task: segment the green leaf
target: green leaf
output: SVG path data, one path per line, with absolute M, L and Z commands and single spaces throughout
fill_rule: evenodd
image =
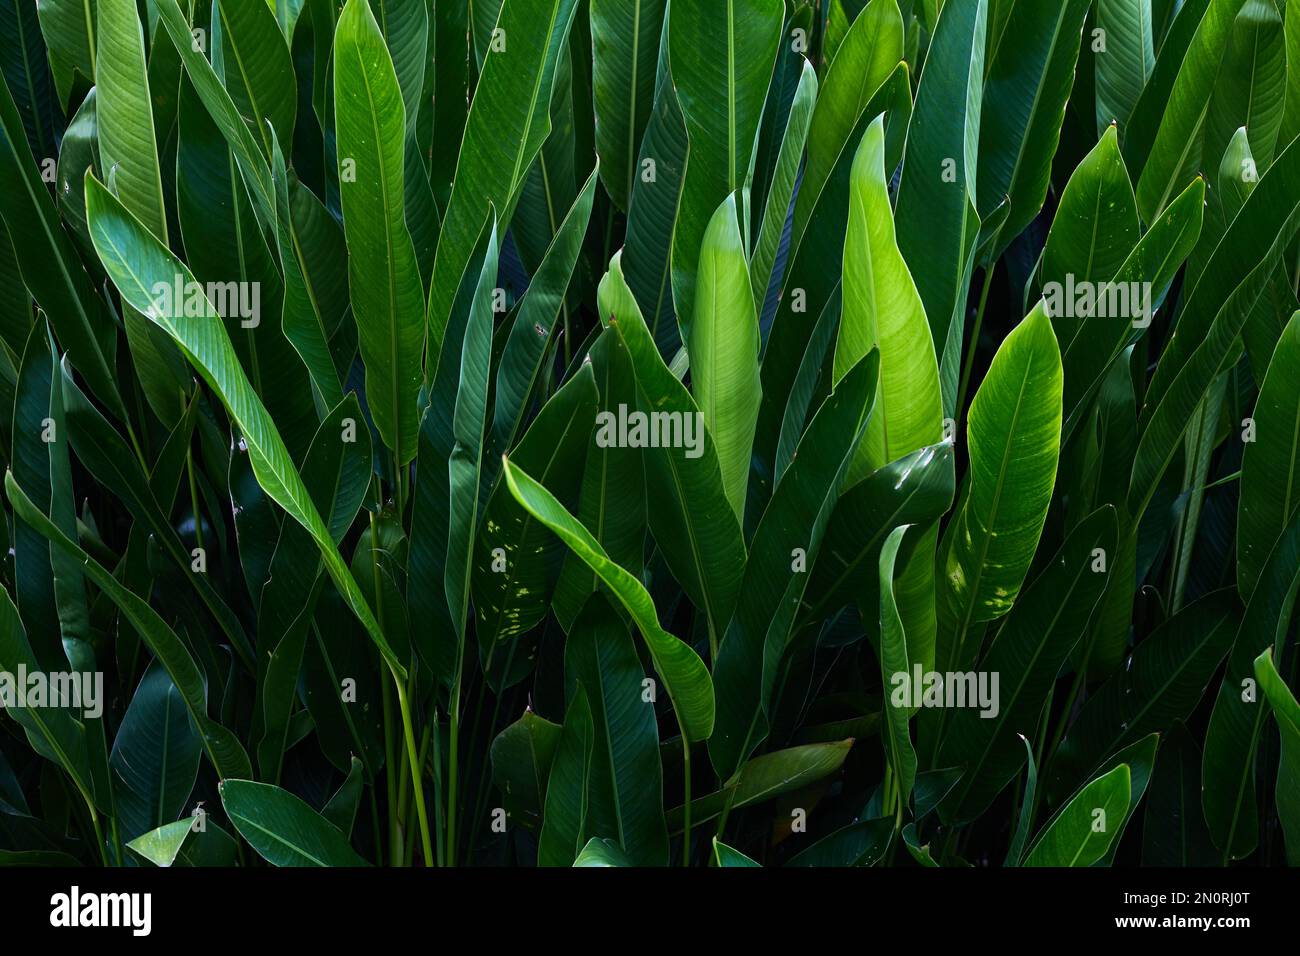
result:
M 1248 129 L 1260 170 L 1266 170 L 1272 162 L 1283 117 L 1287 65 L 1281 5 L 1270 0 L 1247 0 L 1235 18 L 1218 77 L 1215 82 L 1206 120 L 1203 163 L 1212 170 L 1237 129 L 1244 126 Z
M 655 666 L 671 698 L 684 734 L 691 740 L 707 740 L 714 729 L 714 695 L 709 673 L 696 653 L 685 643 L 660 627 L 652 599 L 640 582 L 625 570 L 611 561 L 599 543 L 546 489 L 507 460 L 503 464 L 503 472 L 510 491 L 525 509 L 549 528 L 602 579 L 632 617 L 646 642 Z
M 3 31 L 3 45 L 0 50 L 3 60 L 3 71 L 25 121 L 28 137 L 34 152 L 44 156 L 54 156 L 57 152 L 55 136 L 63 133 L 63 117 L 55 102 L 51 73 L 46 58 L 46 45 L 39 28 L 37 11 L 33 5 L 11 0 L 0 7 L 0 27 Z
M 853 21 L 832 59 L 816 104 L 808 133 L 808 158 L 799 190 L 791 243 L 792 251 L 797 249 L 814 207 L 813 201 L 819 196 L 845 151 L 859 149 L 852 136 L 868 109 L 877 109 L 876 97 L 883 85 L 895 75 L 903 58 L 904 25 L 897 0 L 870 0 Z M 897 154 L 886 175 L 892 179 Z
M 761 865 L 739 851 L 721 842 L 715 836 L 713 840 L 714 860 L 717 867 L 760 867 Z
M 266 860 L 276 866 L 304 866 L 359 867 L 368 865 L 351 847 L 342 832 L 299 798 L 277 786 L 245 780 L 228 780 L 221 783 L 219 790 L 224 809 L 241 836 Z
M 976 178 L 985 60 L 987 0 L 949 0 L 943 6 L 917 90 L 916 105 L 909 130 L 896 207 L 898 245 L 911 270 L 925 308 L 941 370 L 945 411 L 952 414 L 962 349 L 965 300 L 974 263 L 975 241 L 978 231 Z
M 755 489 L 762 495 L 750 495 L 758 512 L 782 470 L 778 465 L 783 423 L 796 400 L 810 401 L 801 390 L 801 372 L 812 345 L 817 343 L 837 315 L 827 315 L 825 310 L 840 311 L 836 300 L 841 278 L 845 231 L 848 218 L 850 172 L 859 144 L 873 118 L 886 112 L 886 168 L 895 166 L 901 150 L 911 105 L 906 64 L 900 63 L 862 112 L 857 124 L 844 141 L 831 173 L 818 192 L 805 182 L 797 193 L 787 254 L 790 263 L 776 294 L 780 294 L 770 330 L 766 331 L 761 376 L 763 397 L 755 443 Z M 820 354 L 816 352 L 807 360 L 821 368 Z M 802 432 L 802 412 L 795 416 Z
M 948 609 L 955 616 L 956 662 L 962 661 L 961 642 L 970 623 L 992 620 L 1006 613 L 1015 601 L 1035 551 L 1043 527 L 1056 476 L 1061 426 L 1062 378 L 1060 352 L 1047 315 L 1041 302 L 1003 341 L 971 405 L 966 435 L 971 462 L 969 479 L 941 555 Z
M 845 11 L 842 0 L 829 0 L 826 12 L 826 21 L 822 43 L 822 60 L 824 69 L 829 69 L 849 29 L 848 17 Z
M 84 204 L 84 192 L 75 186 L 84 180 L 85 171 L 98 163 L 98 138 L 96 96 L 93 90 L 87 94 L 68 124 L 58 155 L 57 180 L 59 187 L 57 204 L 65 222 L 70 226 L 81 249 L 89 253 L 93 250 L 86 227 Z
M 1258 167 L 1252 154 L 1246 127 L 1237 128 L 1220 163 L 1217 180 L 1221 201 L 1224 228 L 1233 221 L 1256 184 Z
M 319 251 L 319 243 L 328 242 L 330 227 L 337 228 L 332 221 L 314 237 L 295 224 L 288 188 L 288 176 L 278 140 L 273 141 L 273 164 L 277 214 L 276 237 L 281 267 L 285 283 L 282 313 L 283 334 L 298 354 L 310 377 L 314 392 L 325 407 L 334 407 L 343 399 L 339 378 L 330 354 L 329 335 L 338 325 L 325 311 L 330 305 L 323 302 L 313 282 L 312 270 L 326 268 L 325 262 L 308 263 Z
M 778 155 L 772 173 L 772 179 L 765 199 L 760 232 L 755 244 L 749 268 L 755 307 L 760 317 L 766 314 L 781 244 L 792 203 L 804 148 L 809 132 L 818 89 L 816 73 L 809 62 L 801 58 L 802 70 L 790 107 Z
M 1125 132 L 1123 145 L 1126 162 L 1135 170 L 1141 170 L 1145 166 L 1165 115 L 1171 93 L 1193 38 L 1211 0 L 1187 0 L 1160 18 L 1165 24 L 1164 35 L 1155 41 L 1156 60 L 1154 69 L 1134 109 Z M 1153 2 L 1153 15 L 1156 9 Z
M 285 38 L 269 5 L 259 0 L 222 0 L 212 5 L 218 16 L 220 45 L 214 50 L 214 65 L 220 73 L 224 71 L 225 86 L 237 110 L 257 132 L 265 157 L 269 161 L 273 153 L 272 136 L 284 143 L 292 142 L 296 115 L 297 95 L 293 64 Z M 341 59 L 336 57 L 336 71 Z
M 927 525 L 942 516 L 952 504 L 955 483 L 953 445 L 947 442 L 924 447 L 884 466 L 854 486 L 842 492 L 826 530 L 826 534 L 805 599 L 808 606 L 806 620 L 821 620 L 846 603 L 855 603 L 868 619 L 876 615 L 878 607 L 878 554 L 885 538 L 898 524 Z
M 1120 836 L 1130 798 L 1130 767 L 1126 764 L 1120 764 L 1109 772 L 1096 778 L 1080 791 L 1044 828 L 1028 851 L 1023 865 L 1057 867 L 1088 866 L 1100 859 Z
M 97 14 L 97 121 L 102 168 L 118 200 L 161 242 L 168 243 L 167 217 L 145 59 L 144 39 L 136 7 L 128 3 L 105 3 Z M 144 393 L 153 411 L 166 425 L 174 424 L 183 409 L 179 396 L 188 391 L 189 381 L 175 346 L 136 310 L 128 307 L 123 310 L 127 336 Z
M 562 731 L 561 727 L 539 716 L 529 709 L 516 721 L 501 731 L 493 741 L 490 750 L 493 780 L 504 801 L 507 814 L 516 821 L 535 828 L 541 820 L 549 776 Z
M 1201 773 L 1202 757 L 1199 745 L 1182 723 L 1178 722 L 1162 737 L 1156 771 L 1152 780 L 1143 823 L 1143 847 L 1141 860 L 1143 866 L 1213 866 L 1217 860 L 1201 808 Z
M 1219 242 L 1185 298 L 1174 332 L 1167 345 L 1151 384 L 1144 422 L 1152 417 L 1152 411 L 1192 362 L 1205 363 L 1198 352 L 1215 338 L 1214 357 L 1222 354 L 1226 346 L 1218 341 L 1216 322 L 1230 330 L 1241 326 L 1261 295 L 1273 273 L 1273 264 L 1300 227 L 1300 196 L 1295 185 L 1300 179 L 1300 148 L 1287 147 L 1257 184 Z
M 761 755 L 748 760 L 723 789 L 691 801 L 691 817 L 693 827 L 705 823 L 719 816 L 728 805 L 733 811 L 758 804 L 809 785 L 838 772 L 854 742 L 852 738 L 833 742 L 801 745 Z M 680 806 L 668 811 L 667 818 L 670 833 L 676 835 L 682 831 L 685 808 Z
M 351 298 L 366 375 L 367 404 L 382 438 L 401 466 L 415 458 L 418 423 L 418 395 L 422 378 L 421 354 L 425 332 L 421 307 L 423 296 L 414 250 L 404 216 L 404 148 L 406 128 L 400 90 L 384 40 L 366 0 L 349 0 L 340 18 L 334 44 L 336 122 L 343 217 L 348 246 Z
M 278 782 L 281 761 L 288 742 L 286 737 L 309 629 L 320 592 L 321 562 L 310 534 L 296 522 L 283 523 L 269 570 L 270 576 L 261 592 L 258 613 L 258 632 L 263 636 L 263 653 L 259 661 L 259 697 L 262 732 L 256 753 L 263 778 Z M 370 486 L 372 453 L 369 431 L 354 434 L 363 418 L 356 394 L 350 392 L 325 418 L 313 437 L 302 464 L 303 483 L 326 524 L 335 546 L 341 542 L 354 521 Z M 368 579 L 373 581 L 373 567 L 367 566 Z
M 1148 157 L 1142 168 L 1137 190 L 1138 206 L 1144 220 L 1152 223 L 1164 209 L 1168 201 L 1191 181 L 1202 161 L 1206 115 L 1227 47 L 1234 19 L 1246 0 L 1213 0 L 1197 26 L 1181 62 Z M 1218 156 L 1205 156 L 1207 160 L 1217 165 Z
M 1020 739 L 1026 754 L 1028 769 L 1025 789 L 1022 795 L 1019 820 L 1003 866 L 1012 867 L 1019 866 L 1026 841 L 1032 826 L 1036 800 L 1038 774 L 1032 747 L 1027 738 L 1021 735 Z
M 1204 181 L 1198 178 L 1175 199 L 1141 239 L 1115 274 L 1106 278 L 1118 288 L 1134 288 L 1129 283 L 1149 283 L 1153 295 L 1167 288 L 1195 246 L 1202 230 L 1206 189 Z M 1145 328 L 1135 328 L 1133 315 L 1122 314 L 1108 317 L 1094 316 L 1083 322 L 1074 322 L 1070 336 L 1060 337 L 1064 375 L 1064 407 L 1067 420 L 1065 434 L 1072 435 L 1090 405 L 1089 401 L 1100 389 L 1108 371 L 1126 348 L 1143 334 Z M 1057 327 L 1063 332 L 1070 322 L 1061 322 Z
M 400 89 L 405 110 L 408 134 L 413 138 L 423 98 L 427 48 L 430 37 L 429 13 L 427 5 L 415 0 L 370 0 L 370 4 L 388 48 Z
M 1155 67 L 1155 49 L 1151 0 L 1099 0 L 1096 15 L 1097 28 L 1105 31 L 1106 49 L 1096 55 L 1096 120 L 1099 133 L 1113 123 L 1125 128 Z
M 1241 489 L 1238 508 L 1237 553 L 1237 584 L 1243 599 L 1249 601 L 1268 557 L 1281 535 L 1300 509 L 1300 311 L 1291 316 L 1269 363 L 1252 417 L 1253 439 L 1243 445 Z
M 292 320 L 301 305 L 292 269 L 286 274 L 285 295 L 280 295 L 281 283 L 275 260 L 263 235 L 226 142 L 189 84 L 183 82 L 178 106 L 177 147 L 177 212 L 188 265 L 199 280 L 214 290 L 229 290 L 221 307 L 225 324 L 242 365 L 295 455 L 302 455 L 318 421 L 306 370 L 295 354 L 284 332 L 297 329 Z M 285 324 L 271 319 L 278 299 L 283 301 Z M 325 374 L 334 374 L 324 342 L 320 346 Z M 248 298 L 254 289 L 260 290 L 255 301 Z M 341 398 L 335 375 L 333 391 Z M 250 283 L 241 289 L 235 282 Z M 283 185 L 283 173 L 276 185 Z
M 672 78 L 688 136 L 689 154 L 672 241 L 672 293 L 683 338 L 688 343 L 695 310 L 697 271 L 708 224 L 722 200 L 746 185 L 767 89 L 772 76 L 784 16 L 781 0 L 752 0 L 739 9 L 729 1 L 724 10 L 708 0 L 678 0 L 667 20 Z
M 1237 610 L 1231 592 L 1220 590 L 1191 603 L 1137 645 L 1127 663 L 1089 698 L 1064 738 L 1047 771 L 1050 796 L 1062 793 L 1092 772 L 1107 757 L 1144 736 L 1167 729 L 1177 720 L 1187 720 L 1201 698 L 1228 650 L 1237 622 Z
M 506 42 L 485 55 L 466 123 L 451 193 L 440 234 L 426 312 L 427 337 L 424 381 L 432 381 L 444 351 L 444 339 L 456 298 L 489 215 L 494 210 L 499 222 L 509 222 L 523 180 L 551 129 L 549 110 L 556 65 L 574 16 L 577 0 L 513 0 L 503 6 L 498 27 Z
M 237 849 L 236 841 L 214 822 L 206 820 L 202 831 L 196 831 L 194 818 L 190 818 L 163 825 L 128 842 L 126 846 L 157 867 L 186 866 L 213 866 L 232 867 L 236 865 Z
M 86 576 L 118 606 L 162 665 L 184 699 L 191 717 L 199 728 L 203 745 L 219 777 L 252 776 L 247 755 L 235 735 L 207 716 L 207 690 L 202 673 L 189 651 L 167 624 L 148 603 L 118 583 L 114 577 L 61 531 L 42 514 L 8 473 L 5 482 L 6 492 L 17 516 L 46 537 L 52 544 L 81 562 Z
M 1300 583 L 1300 514 L 1294 517 L 1267 558 L 1240 622 L 1205 735 L 1202 775 L 1202 805 L 1214 844 L 1222 851 L 1221 863 L 1249 855 L 1255 848 L 1260 836 L 1255 784 L 1257 753 L 1268 714 L 1253 684 L 1256 657 L 1270 647 L 1283 645 L 1295 607 Z
M 88 218 L 96 250 L 122 295 L 138 310 L 152 312 L 151 319 L 181 345 L 208 385 L 216 392 L 238 426 L 255 474 L 267 494 L 310 532 L 337 587 L 395 674 L 404 678 L 405 669 L 388 644 L 371 611 L 333 543 L 273 423 L 239 367 L 233 348 L 210 302 L 204 301 L 204 316 L 179 318 L 158 309 L 150 291 L 159 282 L 167 283 L 180 274 L 186 282 L 194 282 L 193 276 L 92 176 L 86 180 Z
M 844 242 L 843 305 L 834 358 L 834 377 L 837 382 L 868 350 L 880 350 L 880 376 L 873 412 L 863 443 L 859 446 L 848 480 L 853 483 L 886 464 L 940 439 L 943 415 L 937 362 L 924 308 L 908 268 L 897 248 L 885 164 L 884 118 L 879 116 L 870 124 L 857 150 L 850 175 L 848 224 Z
M 472 548 L 479 527 L 483 447 L 490 376 L 494 292 L 499 254 L 497 223 L 493 220 L 481 269 L 474 291 L 463 341 L 452 424 L 453 445 L 448 466 L 450 503 L 446 558 L 443 586 L 458 646 L 463 648 L 470 605 L 473 558 Z
M 0 78 L 0 212 L 10 237 L 23 236 L 25 240 L 11 246 L 23 281 L 38 304 L 50 317 L 61 343 L 85 377 L 88 385 L 118 419 L 126 419 L 126 411 L 118 391 L 112 359 L 116 328 L 93 293 L 92 282 L 80 262 L 75 246 L 59 222 L 57 208 L 28 145 L 22 122 L 7 85 Z
M 718 453 L 708 428 L 698 428 L 701 414 L 688 391 L 663 361 L 627 285 L 616 254 L 598 290 L 598 302 L 619 347 L 626 351 L 634 371 L 636 396 L 635 410 L 648 415 L 664 413 L 681 417 L 684 440 L 687 424 L 696 429 L 697 448 L 651 447 L 640 452 L 645 465 L 649 527 L 672 574 L 697 606 L 705 612 L 711 634 L 721 634 L 731 619 L 744 570 L 745 552 L 740 523 L 726 496 Z M 616 432 L 616 420 L 607 418 L 601 428 L 606 430 L 606 443 Z
M 194 786 L 200 762 L 201 748 L 198 732 L 186 709 L 184 698 L 163 668 L 154 665 L 148 669 L 136 689 L 114 740 L 110 764 L 120 784 L 116 794 L 122 838 L 131 839 L 177 819 L 182 813 Z
M 136 457 L 115 429 L 74 385 L 72 368 L 65 366 L 63 370 L 63 393 L 68 434 L 77 457 L 102 485 L 113 492 L 151 535 L 156 543 L 181 571 L 236 652 L 248 663 L 253 659 L 250 643 L 237 616 L 217 593 L 208 576 L 194 570 L 193 557 L 171 525 Z
M 1089 0 L 1066 0 L 1060 3 L 1013 3 L 1002 6 L 1010 8 L 989 51 L 979 134 L 979 217 L 991 223 L 1000 204 L 1009 200 L 1007 218 L 998 225 L 988 259 L 992 261 L 1028 226 L 1043 206 L 1071 92 L 1074 85 L 1084 23 L 1089 7 Z
M 672 288 L 670 284 L 672 243 L 687 161 L 688 145 L 686 129 L 668 67 L 668 29 L 667 12 L 659 43 L 657 73 L 653 109 L 638 153 L 637 164 L 642 173 L 633 184 L 629 208 L 625 247 L 627 281 L 647 321 L 661 355 L 670 359 L 681 344 L 678 324 L 674 316 Z
M 88 806 L 93 800 L 94 786 L 83 725 L 72 710 L 52 707 L 20 707 L 16 705 L 5 709 L 23 729 L 36 752 L 52 761 L 70 776 Z M 21 671 L 34 674 L 43 671 L 30 645 L 16 607 L 6 591 L 0 594 L 0 667 L 7 675 L 15 675 Z M 11 472 L 6 477 L 6 485 L 14 487 Z
M 1300 704 L 1277 671 L 1270 650 L 1266 650 L 1254 661 L 1254 669 L 1260 688 L 1272 709 L 1281 737 L 1281 754 L 1277 771 L 1276 792 L 1277 812 L 1285 834 L 1288 864 L 1293 866 L 1300 862 Z
M 938 757 L 940 765 L 964 765 L 967 771 L 939 805 L 940 818 L 951 825 L 969 822 L 978 818 L 1025 765 L 1021 742 L 1035 732 L 1048 696 L 1073 646 L 1087 633 L 1089 619 L 1106 585 L 1108 561 L 1113 561 L 1117 536 L 1116 517 L 1113 508 L 1105 507 L 1092 514 L 1073 531 L 1051 562 L 1023 593 L 979 665 L 979 672 L 1000 675 L 996 713 L 986 714 L 974 709 L 963 709 L 952 717 Z
M 1130 769 L 1130 800 L 1119 830 L 1121 834 L 1134 815 L 1152 778 L 1161 735 L 1157 733 L 1152 733 L 1112 755 L 1101 767 L 1097 773 L 1109 772 L 1117 764 L 1127 764 Z M 1119 847 L 1118 837 L 1094 866 L 1112 866 Z
M 1197 407 L 1215 378 L 1234 361 L 1234 345 L 1285 248 L 1300 227 L 1300 195 L 1293 184 L 1300 181 L 1300 149 L 1293 142 L 1261 180 L 1214 253 L 1180 313 L 1178 323 L 1153 377 L 1140 421 L 1142 432 L 1133 470 L 1128 502 L 1130 512 L 1140 516 L 1154 493 L 1159 480 L 1175 454 Z M 1256 229 L 1270 230 L 1266 236 L 1254 233 Z
M 600 430 L 593 430 L 588 437 L 577 517 L 595 536 L 612 560 L 639 577 L 644 561 L 646 514 L 645 474 L 641 458 L 616 447 L 607 447 L 600 439 Z M 588 352 L 600 395 L 600 413 L 618 416 L 618 405 L 635 406 L 635 378 L 627 350 L 621 347 L 616 333 L 606 329 Z M 589 595 L 601 587 L 599 578 L 572 552 L 566 554 L 552 603 L 558 621 L 567 633 Z
M 588 832 L 611 838 L 632 865 L 661 866 L 668 864 L 669 846 L 663 811 L 662 772 L 653 700 L 647 700 L 643 689 L 644 671 L 626 626 L 601 594 L 592 597 L 574 624 L 565 646 L 565 665 L 569 678 L 587 689 L 594 730 L 591 776 L 588 788 L 589 810 Z
M 823 374 L 828 355 L 839 328 L 842 309 L 842 286 L 836 286 L 817 319 L 795 376 L 780 424 L 780 433 L 776 448 L 775 475 L 778 482 L 788 468 L 807 425 L 814 400 L 823 397 L 831 384 Z M 766 368 L 776 364 L 777 356 L 773 355 Z
M 1133 253 L 1141 235 L 1134 192 L 1118 145 L 1117 129 L 1108 126 L 1097 145 L 1084 157 L 1070 177 L 1063 192 L 1042 254 L 1041 285 L 1057 337 L 1069 349 L 1078 337 L 1098 324 L 1098 307 L 1086 308 L 1088 299 L 1078 300 L 1115 277 Z
M 50 66 L 62 102 L 67 103 L 71 95 L 74 75 L 78 74 L 91 84 L 95 82 L 96 42 L 95 25 L 98 0 L 42 0 L 36 6 L 41 30 L 49 50 Z
M 941 866 L 932 856 L 929 843 L 921 844 L 915 821 L 902 826 L 901 833 L 905 846 L 912 857 L 920 866 L 933 868 Z
M 579 853 L 573 862 L 573 867 L 624 867 L 634 865 L 631 860 L 627 857 L 616 842 L 612 840 L 592 837 Z
M 571 866 L 585 844 L 588 825 L 588 790 L 592 767 L 594 739 L 594 729 L 587 695 L 582 685 L 578 685 L 566 708 L 564 722 L 545 787 L 545 807 L 537 857 L 539 866 Z
M 693 318 L 686 339 L 691 365 L 692 391 L 716 448 L 725 492 L 738 521 L 743 521 L 753 440 L 761 396 L 758 359 L 760 337 L 737 213 L 736 199 L 733 193 L 716 209 L 702 239 Z
M 275 220 L 275 202 L 270 169 L 253 135 L 208 60 L 195 42 L 190 26 L 175 0 L 151 0 L 151 7 L 180 57 L 186 72 L 198 95 L 227 141 L 236 159 L 260 220 L 265 225 Z
M 548 346 L 554 339 L 566 292 L 571 284 L 592 211 L 597 173 L 594 169 L 561 224 L 537 271 L 531 278 L 526 292 L 516 311 L 496 373 L 495 384 L 492 442 L 496 451 L 507 452 L 513 447 L 541 373 Z
M 882 547 L 879 562 L 880 623 L 879 658 L 883 687 L 897 687 L 900 675 L 905 681 L 911 680 L 912 670 L 908 642 L 899 613 L 894 591 L 895 563 L 899 547 L 908 528 L 902 525 L 892 531 Z M 917 769 L 917 756 L 911 740 L 909 726 L 912 708 L 899 705 L 891 694 L 884 713 L 882 739 L 889 767 L 892 771 L 896 794 L 887 798 L 903 805 L 909 803 Z
M 498 483 L 490 493 L 476 541 L 471 583 L 480 644 L 494 654 L 505 654 L 496 644 L 527 632 L 545 618 L 563 555 L 563 546 L 512 498 L 504 483 Z M 511 457 L 516 466 L 536 476 L 537 480 L 565 501 L 574 499 L 585 462 L 584 455 L 595 419 L 598 399 L 594 376 L 590 366 L 585 366 L 544 405 Z
M 634 189 L 639 146 L 649 121 L 655 93 L 658 47 L 667 5 L 666 0 L 596 0 L 590 7 L 593 105 L 596 119 L 595 148 L 600 160 L 602 184 L 617 207 L 627 212 Z
M 717 732 L 709 741 L 710 757 L 721 779 L 729 780 L 769 731 L 769 710 L 778 672 L 808 583 L 808 567 L 815 564 L 823 536 L 857 444 L 865 428 L 877 382 L 878 361 L 874 351 L 861 360 L 822 405 L 809 428 L 790 467 L 780 481 L 754 535 L 736 613 L 715 656 L 719 717 Z
M 337 827 L 346 836 L 351 834 L 363 792 L 364 783 L 363 776 L 363 763 L 353 755 L 347 776 L 322 810 L 322 816 Z
M 45 438 L 52 434 L 56 439 L 61 425 L 67 434 L 67 414 L 51 415 L 57 373 L 54 367 L 49 335 L 41 322 L 32 325 L 22 349 L 13 396 L 12 440 L 9 455 L 11 469 L 15 479 L 46 505 L 52 504 L 51 454 L 58 443 L 46 443 Z M 60 605 L 55 591 L 54 568 L 48 542 L 28 526 L 17 525 L 12 532 L 14 598 L 33 645 L 37 660 L 50 669 L 56 669 L 67 661 L 61 644 Z
M 790 859 L 786 865 L 792 867 L 840 867 L 871 866 L 883 858 L 895 835 L 895 818 L 891 816 L 864 820 L 845 826 L 823 838 Z
M 112 171 L 113 186 L 124 205 L 135 213 L 153 234 L 165 241 L 167 237 L 166 215 L 145 60 L 144 39 L 136 8 L 129 4 L 106 3 L 98 13 L 97 62 L 97 116 L 103 169 Z

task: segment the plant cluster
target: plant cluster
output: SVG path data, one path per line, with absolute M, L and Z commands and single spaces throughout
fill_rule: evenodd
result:
M 1300 561 L 1300 4 L 1275 0 L 24 0 L 0 0 L 0 424 L 8 550 L 0 599 L 0 865 L 196 865 L 1027 866 L 1275 864 L 1300 861 L 1300 713 L 1293 622 Z

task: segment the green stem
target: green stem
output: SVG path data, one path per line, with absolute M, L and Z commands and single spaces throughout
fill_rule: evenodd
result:
M 691 766 L 690 743 L 679 715 L 678 720 L 683 746 L 683 773 L 684 777 L 683 834 L 682 866 L 690 866 L 692 828 L 691 813 Z
M 717 839 L 721 842 L 725 842 L 724 834 L 727 821 L 733 808 L 736 791 L 736 787 L 732 786 L 726 789 L 727 796 L 723 806 L 723 809 L 719 816 L 718 826 L 715 834 Z
M 1038 758 L 1040 770 L 1044 765 L 1044 760 L 1049 760 L 1053 758 L 1066 731 L 1071 712 L 1086 680 L 1087 671 L 1095 641 L 1095 634 L 1089 642 L 1073 681 L 1055 730 L 1051 737 L 1050 752 L 1045 753 L 1045 740 L 1040 736 L 1038 751 Z M 1050 714 L 1044 722 L 1044 730 L 1050 719 Z
M 480 773 L 474 815 L 471 819 L 478 833 L 487 811 L 487 797 L 489 793 L 488 780 L 490 761 L 484 759 Z M 501 709 L 502 695 L 494 695 L 494 701 L 487 730 L 489 745 L 494 736 Z M 506 676 L 511 672 L 516 649 L 519 645 L 519 641 L 511 641 L 504 668 Z M 483 667 L 484 677 L 489 673 L 496 645 L 495 642 L 489 649 L 486 661 Z M 478 728 L 478 711 L 476 707 L 475 726 L 476 735 Z
M 119 867 L 123 866 L 123 848 L 116 811 L 111 818 L 111 833 L 116 861 Z
M 85 791 L 78 787 L 85 802 L 90 816 L 96 840 L 96 844 L 100 854 L 101 861 L 104 867 L 111 866 L 105 845 L 103 833 L 93 801 Z
M 399 524 L 404 522 L 405 498 L 404 470 L 394 454 L 394 495 Z
M 148 465 L 138 437 L 128 417 L 125 423 L 129 439 L 143 471 L 146 475 L 150 474 L 151 470 Z
M 389 863 L 393 866 L 400 866 L 400 830 L 398 822 L 398 806 L 397 773 L 395 764 L 393 730 L 392 696 L 390 688 L 386 681 L 382 683 L 385 760 L 385 771 L 388 797 L 387 808 L 389 831 Z
M 401 783 L 398 778 L 393 730 L 391 693 L 386 682 L 383 687 L 384 734 L 385 740 L 385 764 L 388 799 L 390 865 L 400 866 L 403 845 L 402 832 Z M 377 556 L 378 538 L 374 511 L 368 512 L 373 590 L 376 616 L 382 629 L 384 618 L 381 584 Z
M 1241 469 L 1231 474 L 1216 480 L 1206 485 L 1204 490 L 1208 491 L 1213 489 L 1240 479 L 1242 474 Z
M 426 808 L 423 795 L 422 776 L 406 692 L 402 682 L 394 672 L 393 676 L 398 695 L 398 703 L 401 714 L 408 758 L 411 768 L 412 779 L 425 866 L 431 866 L 434 860 L 429 833 Z
M 193 461 L 192 451 L 187 450 L 186 457 L 186 466 L 194 525 L 195 538 L 197 546 L 201 551 L 204 547 L 202 531 L 202 524 Z
M 432 747 L 434 772 L 434 791 L 437 846 L 437 863 L 441 867 L 446 865 L 445 830 L 445 822 L 442 796 L 444 783 L 442 773 L 440 730 L 435 706 L 431 719 L 432 733 Z
M 460 724 L 461 687 L 462 683 L 461 666 L 459 661 L 456 670 L 456 677 L 450 702 L 449 715 L 450 720 L 449 735 L 447 796 L 447 837 L 446 844 L 447 862 L 449 866 L 456 866 L 456 833 L 458 794 L 458 743 Z
M 378 804 L 376 787 L 372 783 L 370 790 L 370 803 L 373 837 L 378 858 L 377 862 L 379 866 L 383 866 L 383 852 L 384 846 L 382 836 L 382 830 L 379 818 Z
M 966 351 L 957 399 L 954 407 L 956 414 L 965 408 L 965 400 L 979 339 L 984 315 L 992 282 L 994 266 L 992 265 L 985 269 L 981 293 L 970 338 L 966 347 Z

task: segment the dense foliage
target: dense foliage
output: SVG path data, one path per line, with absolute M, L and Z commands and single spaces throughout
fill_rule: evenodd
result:
M 415 865 L 1203 865 L 1300 861 L 1300 720 L 1293 618 L 1300 563 L 1300 4 L 1286 0 L 73 0 L 0 0 L 0 407 L 8 546 L 0 613 L 0 864 Z

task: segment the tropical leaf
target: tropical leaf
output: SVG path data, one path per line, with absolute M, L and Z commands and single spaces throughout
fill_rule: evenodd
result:
M 684 342 L 690 339 L 689 329 L 695 310 L 697 271 L 708 225 L 720 203 L 746 183 L 757 136 L 765 93 L 771 78 L 781 32 L 783 5 L 777 0 L 753 0 L 741 10 L 729 3 L 723 12 L 706 0 L 677 0 L 668 19 L 668 49 L 673 82 L 686 129 L 689 152 L 672 240 L 672 293 Z M 745 209 L 742 219 L 748 223 L 750 213 Z
M 222 805 L 237 830 L 264 859 L 276 866 L 365 866 L 365 861 L 352 850 L 342 832 L 297 797 L 275 786 L 246 780 L 228 780 L 219 785 Z
M 351 299 L 358 330 L 362 358 L 366 366 L 368 404 L 380 434 L 400 467 L 416 455 L 417 399 L 421 381 L 421 354 L 425 331 L 421 307 L 423 299 L 413 246 L 403 215 L 405 112 L 394 108 L 402 96 L 384 41 L 367 0 L 350 0 L 339 20 L 334 49 L 336 122 L 345 236 L 353 252 L 348 256 Z

